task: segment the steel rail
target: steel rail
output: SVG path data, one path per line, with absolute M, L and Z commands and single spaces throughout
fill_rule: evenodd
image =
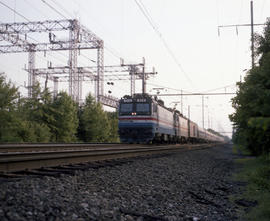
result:
M 36 169 L 46 167 L 62 166 L 65 165 L 81 163 L 98 161 L 132 157 L 169 152 L 192 149 L 190 148 L 190 145 L 175 145 L 173 146 L 135 146 L 119 148 L 115 149 L 114 147 L 109 148 L 89 149 L 75 150 L 51 151 L 35 152 L 27 152 L 15 153 L 17 152 L 1 153 L 0 156 L 0 173 L 6 173 L 18 171 Z M 201 148 L 205 146 L 201 145 L 196 145 L 193 149 L 197 147 Z
M 68 149 L 72 149 L 77 148 L 75 149 L 86 148 L 93 148 L 110 147 L 114 147 L 123 146 L 123 144 L 117 143 L 69 143 L 65 144 L 59 143 L 53 143 L 25 144 L 13 143 L 15 144 L 0 144 L 0 153 L 11 152 L 18 152 L 37 151 L 42 151 L 57 150 L 57 149 L 61 150 Z

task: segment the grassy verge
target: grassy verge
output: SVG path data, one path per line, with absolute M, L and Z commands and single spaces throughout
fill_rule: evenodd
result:
M 240 154 L 248 156 L 251 155 L 251 154 L 248 149 L 247 150 L 244 146 L 240 145 L 233 145 L 233 154 Z
M 238 215 L 242 218 L 239 220 L 256 221 L 270 221 L 270 156 L 263 156 L 256 158 L 245 158 L 237 159 L 236 163 L 241 169 L 234 175 L 234 179 L 237 181 L 247 182 L 247 186 L 244 187 L 243 193 L 232 197 L 232 200 L 236 202 L 237 201 L 241 200 L 249 204 L 255 206 L 248 209 L 244 206 L 239 206 Z M 233 151 L 239 153 L 239 151 L 235 150 Z M 236 149 L 240 147 L 235 147 Z

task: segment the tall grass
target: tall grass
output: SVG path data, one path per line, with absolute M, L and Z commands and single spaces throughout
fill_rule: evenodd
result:
M 270 221 L 270 159 L 269 155 L 267 156 L 263 156 L 256 158 L 247 158 L 237 159 L 236 164 L 242 169 L 236 173 L 233 177 L 238 181 L 242 181 L 247 182 L 247 186 L 244 189 L 243 193 L 232 198 L 236 199 L 243 199 L 254 202 L 256 201 L 258 203 L 255 207 L 247 209 L 248 208 L 240 208 L 239 213 L 241 220 L 254 221 Z

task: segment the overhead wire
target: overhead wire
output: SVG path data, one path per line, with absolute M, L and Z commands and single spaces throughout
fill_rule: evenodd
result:
M 56 8 L 52 6 L 48 3 L 46 3 L 48 2 L 44 0 L 40 0 L 45 4 L 51 9 L 61 16 L 61 17 L 65 17 L 63 18 L 68 19 L 67 17 L 56 9 L 54 9 Z
M 46 1 L 44 0 L 40 0 L 45 4 L 51 9 L 61 16 L 66 19 L 68 19 L 67 17 L 54 7 Z M 64 7 L 54 1 L 54 3 L 58 5 L 60 7 L 67 13 L 68 13 L 64 8 Z M 79 54 L 83 57 L 84 57 L 92 62 L 94 61 L 88 58 L 88 57 L 81 53 Z M 72 18 L 72 15 L 71 16 Z
M 47 17 L 47 15 L 41 10 L 35 6 L 27 0 L 24 0 L 27 4 L 37 11 L 38 11 L 39 15 L 42 14 L 46 19 Z
M 40 13 L 43 14 L 44 17 L 49 17 L 44 13 L 43 12 L 43 11 L 36 7 L 27 0 L 23 0 L 29 4 L 27 5 L 29 5 L 34 9 Z M 58 51 L 57 52 L 57 53 L 66 58 L 66 54 L 65 56 L 62 52 Z M 60 61 L 61 60 L 62 61 L 64 60 L 59 59 L 59 58 L 49 54 L 49 56 L 53 57 Z M 30 37 L 29 38 L 31 39 L 37 42 L 38 42 L 38 41 Z M 67 62 L 65 61 L 64 61 L 65 63 Z
M 29 22 L 31 22 L 31 20 L 30 20 L 22 14 L 20 13 L 16 10 L 12 8 L 8 5 L 4 3 L 1 1 L 0 0 L 0 4 L 1 4 L 7 8 L 12 11 L 16 14 L 23 18 L 24 19 Z M 33 40 L 34 41 L 38 43 L 38 40 L 37 40 L 30 36 L 28 36 L 28 38 Z M 64 61 L 61 60 L 57 57 L 55 57 L 56 59 L 62 62 Z M 42 57 L 38 55 L 37 55 L 37 57 Z M 62 54 L 59 52 L 58 52 L 58 53 Z M 43 56 L 42 58 L 44 59 Z M 53 55 L 52 57 L 54 57 Z
M 31 20 L 26 17 L 22 14 L 18 12 L 19 11 L 13 9 L 9 6 L 1 1 L 0 0 L 0 4 L 1 4 L 12 11 L 16 14 L 23 18 L 24 19 L 29 22 L 31 22 Z M 63 60 L 59 59 L 59 58 L 49 54 L 49 56 L 53 57 L 62 62 L 63 62 Z M 39 43 L 38 40 L 35 39 L 29 36 L 28 37 L 28 38 L 33 40 L 34 41 Z M 45 58 L 41 56 L 40 57 L 37 53 L 36 56 L 45 60 L 46 60 L 48 59 L 43 59 Z M 61 53 L 62 52 L 57 51 L 57 53 L 66 57 L 66 56 Z M 66 61 L 64 61 L 65 62 L 66 64 Z
M 46 5 L 50 6 L 51 10 L 52 9 L 60 15 L 61 15 L 65 18 L 67 19 L 67 17 L 65 16 L 54 7 L 44 0 L 41 0 L 42 2 L 46 2 Z M 55 0 L 50 0 L 52 1 L 59 7 L 67 14 L 72 17 L 72 16 L 61 4 L 56 2 Z M 115 52 L 112 51 L 114 50 L 107 47 L 105 47 L 108 51 L 116 57 L 120 59 L 122 57 L 117 56 Z M 94 61 L 92 60 L 81 53 L 82 56 L 86 58 L 92 62 Z
M 58 14 L 63 17 L 67 19 L 68 19 L 67 17 L 54 7 L 45 0 L 40 0 L 43 2 Z M 65 7 L 58 2 L 54 0 L 50 0 L 56 5 L 68 15 L 71 17 L 73 17 L 73 15 L 65 9 Z M 103 47 L 108 50 L 112 55 L 120 59 L 121 57 L 119 55 L 118 56 L 114 50 L 105 46 Z M 83 54 L 81 53 L 80 55 L 86 58 L 92 62 L 93 62 L 93 61 Z
M 115 57 L 119 59 L 120 60 L 123 56 L 120 55 L 116 50 L 109 46 L 104 46 L 105 49 L 111 54 Z M 57 6 L 64 10 L 66 14 L 71 15 L 62 5 L 58 3 L 57 5 L 59 5 Z M 77 5 L 81 8 L 79 3 L 78 2 L 73 0 Z M 50 0 L 53 1 L 55 3 L 57 2 L 54 0 Z M 88 17 L 88 14 L 87 15 Z
M 112 47 L 108 45 L 108 44 L 107 42 L 105 46 L 104 44 L 104 49 L 108 51 L 111 55 L 118 59 L 122 58 L 123 56 L 118 52 L 117 51 L 117 50 Z M 83 6 L 82 8 L 80 4 L 78 1 L 74 0 L 72 1 L 77 4 L 80 9 L 88 18 L 89 16 L 89 12 L 87 11 L 86 10 Z M 101 26 L 100 22 L 99 24 L 99 28 Z M 92 20 L 92 17 L 91 18 Z
M 29 22 L 30 22 L 30 20 L 16 10 L 12 8 L 6 4 L 1 1 L 0 0 L 0 4 L 1 4 L 15 13 L 23 18 Z
M 0 0 L 0 4 L 1 4 L 7 8 L 12 11 L 16 14 L 23 18 L 24 19 L 29 22 L 31 22 L 31 20 L 26 17 L 22 14 L 20 13 L 16 10 L 12 8 L 8 5 L 4 3 L 1 1 Z M 39 41 L 30 36 L 27 37 L 30 39 L 31 39 L 36 42 L 39 43 Z M 64 61 L 62 60 L 57 57 L 50 55 L 48 56 L 51 56 L 62 62 Z M 58 51 L 56 52 L 64 56 L 61 52 Z M 39 57 L 42 57 L 38 55 L 36 55 Z
M 16 2 L 17 4 L 16 0 L 14 2 L 14 10 L 16 10 Z M 16 14 L 14 12 L 14 24 L 16 20 Z
M 173 88 L 162 85 L 161 85 L 150 83 L 147 84 L 150 85 L 158 87 L 163 89 L 167 89 L 176 91 L 180 92 L 191 93 L 191 92 L 184 90 Z
M 54 11 L 61 16 L 66 19 L 68 19 L 68 17 L 67 17 L 54 7 L 45 0 L 40 0 L 43 2 L 50 8 Z M 73 17 L 73 15 L 66 10 L 61 4 L 53 0 L 50 1 L 52 1 L 59 7 L 67 14 L 71 17 Z M 80 51 L 80 56 L 84 57 L 90 61 L 94 63 L 93 60 L 88 57 L 81 52 Z
M 203 93 L 212 92 L 210 91 L 215 91 L 228 88 L 236 88 L 236 84 L 230 84 L 232 85 L 228 85 L 221 87 L 213 89 L 211 89 L 201 92 Z
M 10 10 L 14 12 L 14 14 L 16 14 L 18 15 L 24 19 L 29 22 L 31 22 L 32 21 L 25 16 L 16 10 L 11 8 L 10 6 L 6 4 L 1 1 L 0 0 L 0 4 L 1 4 Z M 44 0 L 40 0 L 44 3 L 50 8 L 54 11 L 59 15 L 67 19 L 67 17 L 62 13 L 46 1 Z M 121 58 L 118 54 L 117 56 L 116 52 L 114 51 L 115 50 L 108 47 L 105 47 L 112 55 L 120 59 Z M 37 42 L 39 41 L 29 36 L 28 37 L 28 38 L 33 40 L 33 41 Z M 67 57 L 64 55 L 58 51 L 56 52 L 65 57 Z M 83 55 L 85 57 L 91 61 L 93 62 L 92 60 L 87 57 Z M 62 6 L 58 3 L 56 3 L 58 6 Z M 36 10 L 39 10 L 35 7 L 32 7 Z M 36 56 L 40 57 L 44 59 L 44 58 L 38 55 Z M 57 58 L 56 56 L 55 58 L 59 60 L 58 56 Z M 68 12 L 66 10 L 65 11 L 68 15 Z M 55 56 L 49 55 L 53 57 Z M 29 2 L 26 3 L 30 4 Z M 64 8 L 62 7 L 61 7 L 62 9 Z M 43 13 L 42 13 L 43 15 L 45 14 Z M 55 1 L 53 2 L 55 3 Z M 62 60 L 61 61 L 62 63 Z
M 112 55 L 120 60 L 121 58 L 121 56 L 117 54 L 119 53 L 117 52 L 112 48 L 107 46 L 104 46 L 105 49 L 112 54 Z M 67 14 L 72 16 L 60 3 L 56 3 L 56 1 L 54 0 L 50 0 L 52 1 L 59 7 Z M 81 53 L 82 56 L 87 57 L 85 56 Z M 93 62 L 91 59 L 87 58 L 88 59 Z M 121 91 L 121 88 L 117 88 L 120 89 Z M 44 1 L 46 0 L 41 0 Z M 78 4 L 77 1 L 76 3 Z M 52 5 L 51 7 L 53 7 Z M 62 14 L 61 12 L 60 14 Z
M 163 44 L 171 57 L 172 57 L 173 60 L 184 75 L 185 77 L 191 85 L 192 87 L 193 85 L 193 84 L 191 80 L 187 74 L 178 60 L 175 55 L 171 48 L 169 46 L 167 42 L 164 38 L 162 34 L 158 29 L 154 23 L 152 18 L 149 15 L 148 17 L 149 12 L 148 11 L 146 12 L 144 8 L 146 8 L 141 1 L 139 4 L 138 0 L 134 0 L 140 10 L 154 31 L 160 39 Z
M 73 17 L 73 15 L 65 9 L 65 7 L 56 1 L 54 0 L 50 0 L 53 2 L 67 14 L 68 16 Z

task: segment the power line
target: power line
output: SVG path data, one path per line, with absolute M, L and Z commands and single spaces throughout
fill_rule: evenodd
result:
M 149 23 L 159 37 L 160 37 L 162 36 L 158 29 L 157 28 L 153 23 L 152 21 L 154 20 L 150 18 L 152 17 L 149 17 L 143 8 L 138 2 L 139 1 L 135 0 L 136 3 L 139 8 Z M 145 6 L 144 7 L 145 9 Z
M 50 8 L 54 11 L 61 16 L 66 19 L 68 19 L 65 15 L 60 12 L 54 7 L 50 4 L 44 0 L 40 0 L 44 3 Z M 66 13 L 71 17 L 73 17 L 73 15 L 68 12 L 61 4 L 56 2 L 56 1 L 53 0 L 54 3 L 59 7 Z M 83 54 L 81 52 L 80 55 L 84 57 L 90 61 L 94 63 L 96 63 L 92 61 L 94 60 L 92 60 Z
M 60 8 L 68 15 L 71 17 L 73 17 L 73 15 L 64 8 L 61 4 L 54 0 L 50 0 L 53 2 Z
M 228 93 L 224 92 L 226 93 L 189 93 L 173 94 L 159 94 L 156 96 L 203 96 L 218 95 L 234 95 L 237 93 Z
M 108 51 L 111 55 L 118 59 L 120 59 L 124 57 L 118 52 L 117 51 L 117 50 L 110 46 L 106 43 L 106 46 L 104 43 L 104 49 Z M 83 10 L 84 14 L 88 17 L 89 17 L 89 14 L 84 7 L 81 7 L 80 3 L 78 1 L 74 0 L 72 1 L 77 4 L 79 8 Z M 68 15 L 72 16 L 71 13 L 68 12 L 65 8 L 58 3 L 57 4 L 59 6 L 61 6 L 60 8 L 65 11 Z M 56 5 L 56 1 L 56 0 L 51 0 L 55 2 Z
M 119 59 L 121 59 L 122 56 L 117 52 L 116 51 L 116 50 L 111 47 L 105 46 L 104 44 L 104 48 L 111 54 L 115 57 Z M 59 7 L 67 14 L 72 17 L 73 15 L 65 9 L 66 8 L 61 5 L 61 4 L 54 0 L 50 0 L 52 1 Z M 58 10 L 57 10 L 47 2 L 46 3 L 47 7 L 48 6 L 60 15 L 64 17 L 65 18 L 66 18 L 61 12 L 60 14 Z M 83 54 L 81 52 L 81 56 L 82 56 L 86 58 L 92 62 L 93 62 L 92 60 L 87 57 Z M 40 0 L 44 2 L 46 0 Z M 80 5 L 77 3 L 76 1 L 77 5 Z
M 230 84 L 232 85 L 228 85 L 221 87 L 217 88 L 208 90 L 203 92 L 204 93 L 205 93 L 218 90 L 223 89 L 225 89 L 231 87 L 236 87 L 236 84 Z
M 30 22 L 30 20 L 23 15 L 18 12 L 9 6 L 4 3 L 0 1 L 0 5 L 1 4 L 6 7 L 12 11 L 26 20 Z
M 7 5 L 6 4 L 0 1 L 0 3 L 2 3 L 2 5 L 6 7 L 10 10 L 11 10 L 15 13 L 17 14 L 24 19 L 29 22 L 32 22 L 29 19 L 22 14 L 13 9 Z M 62 16 L 66 18 L 64 15 L 65 14 L 63 14 L 58 10 L 46 1 L 44 0 L 41 1 L 46 4 L 51 9 L 55 11 Z M 37 42 L 39 42 L 35 39 L 30 37 L 28 38 L 31 39 Z M 88 59 L 93 62 L 92 60 L 87 57 L 83 55 L 85 57 Z M 112 49 L 111 52 L 113 53 Z M 57 5 L 60 6 L 60 4 Z M 62 55 L 61 52 L 60 54 Z
M 20 13 L 16 10 L 12 9 L 11 7 L 0 1 L 0 4 L 4 5 L 6 7 L 12 11 L 16 14 L 23 18 L 24 19 L 29 22 L 30 22 L 32 21 Z M 33 40 L 34 41 L 38 43 L 38 40 L 35 39 L 29 36 L 28 37 L 28 38 Z M 54 56 L 50 55 L 53 57 L 62 62 L 64 61 L 62 61 L 58 58 Z M 63 55 L 62 53 L 58 52 L 59 54 Z M 42 56 L 37 56 L 40 57 Z
M 148 16 L 149 18 L 152 22 L 152 23 L 156 28 L 158 31 L 158 28 L 153 19 L 150 13 L 141 0 L 139 0 L 141 5 L 143 8 L 145 12 Z
M 40 13 L 42 13 L 46 18 L 47 16 L 47 15 L 37 8 L 30 3 L 29 4 L 28 0 L 23 0 L 26 2 L 34 9 Z M 49 56 L 53 57 L 58 60 L 62 62 L 66 63 L 66 61 L 64 61 L 55 56 L 49 54 Z M 66 57 L 66 55 L 65 55 L 59 51 L 56 52 L 64 57 Z M 28 38 L 29 38 L 33 40 L 38 43 L 38 42 L 37 40 L 33 38 L 28 36 Z M 81 53 L 80 55 L 90 60 L 91 61 L 93 61 Z M 25 17 L 24 17 L 27 21 L 31 21 Z M 15 13 L 17 13 L 16 10 Z M 39 55 L 38 57 L 40 57 Z
M 41 10 L 35 6 L 27 0 L 23 0 L 34 9 L 39 12 L 37 13 L 40 15 L 41 14 L 45 17 L 47 17 L 47 15 Z
M 58 14 L 66 19 L 68 19 L 68 18 L 56 9 L 54 9 L 56 8 L 52 6 L 44 0 L 41 0 L 41 1 L 54 11 Z
M 184 74 L 186 78 L 192 86 L 192 82 L 191 80 L 186 73 L 183 68 L 179 61 L 177 59 L 175 55 L 164 38 L 163 37 L 161 33 L 156 26 L 155 26 L 152 18 L 148 16 L 149 12 L 144 10 L 145 6 L 140 5 L 137 0 L 134 0 L 137 5 L 144 16 L 147 20 L 150 25 L 158 36 L 167 50 L 169 54 L 172 58 L 178 67 Z
M 187 93 L 189 92 L 184 90 L 172 88 L 165 86 L 155 84 L 151 83 L 148 83 L 146 84 L 150 85 L 162 88 L 163 90 L 163 88 L 166 89 L 177 91 L 182 92 L 187 92 Z
M 7 8 L 12 11 L 16 14 L 23 18 L 24 19 L 29 22 L 31 22 L 30 20 L 16 10 L 15 10 L 6 4 L 0 1 L 0 5 L 1 4 Z M 27 37 L 38 43 L 38 40 L 35 39 L 29 36 Z M 62 62 L 64 62 L 59 59 L 59 58 L 56 57 L 51 55 L 53 57 Z M 45 60 L 44 58 L 38 55 L 36 56 L 43 58 Z M 60 52 L 57 53 L 61 54 Z
M 107 42 L 105 46 L 104 44 L 104 49 L 108 51 L 110 54 L 118 59 L 122 58 L 123 56 L 119 54 L 120 53 L 116 51 L 113 47 L 109 46 L 108 46 Z M 80 4 L 78 1 L 74 0 L 72 1 L 77 4 L 80 9 L 82 9 L 83 13 L 88 17 L 89 17 L 89 12 L 87 11 L 86 10 L 83 6 L 82 8 Z M 105 27 L 100 23 L 99 22 L 99 27 L 101 26 Z M 94 17 L 91 17 L 91 20 L 96 20 L 92 18 Z

